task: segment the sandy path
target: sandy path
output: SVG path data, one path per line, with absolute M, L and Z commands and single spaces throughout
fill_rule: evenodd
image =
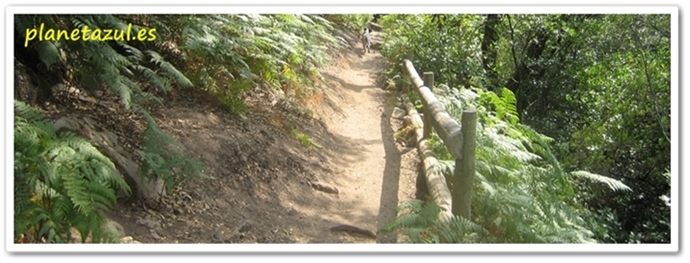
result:
M 243 121 L 224 122 L 212 112 L 199 108 L 197 100 L 190 103 L 198 108 L 180 104 L 160 124 L 169 130 L 196 155 L 204 160 L 214 176 L 213 180 L 197 179 L 189 182 L 184 191 L 194 198 L 188 198 L 178 195 L 173 200 L 179 210 L 165 209 L 160 211 L 146 210 L 128 204 L 119 208 L 112 216 L 124 226 L 128 234 L 145 243 L 200 243 L 217 242 L 240 243 L 398 243 L 403 241 L 396 235 L 379 235 L 370 236 L 330 230 L 336 226 L 349 225 L 375 232 L 395 217 L 395 208 L 403 201 L 423 197 L 423 186 L 418 187 L 417 166 L 419 162 L 416 150 L 396 145 L 393 134 L 401 125 L 400 115 L 394 118 L 395 98 L 376 84 L 385 61 L 374 44 L 373 53 L 363 54 L 358 40 L 350 36 L 350 41 L 355 46 L 335 54 L 331 64 L 320 70 L 325 81 L 319 88 L 324 92 L 323 100 L 314 109 L 317 117 L 324 121 L 325 128 L 315 121 L 306 126 L 307 119 L 303 118 L 300 128 L 323 147 L 305 147 L 287 136 L 279 136 L 265 131 L 274 131 L 291 121 L 269 111 L 258 115 L 244 127 Z M 333 186 L 339 190 L 337 194 L 320 191 L 308 186 L 313 180 Z M 143 217 L 166 226 L 153 237 L 151 227 L 140 222 Z M 284 169 L 275 180 L 266 181 L 267 175 L 278 169 Z M 378 33 L 374 32 L 374 43 L 381 43 Z M 256 145 L 263 145 L 261 149 L 249 149 Z M 259 133 L 247 134 L 252 128 Z
M 325 90 L 327 97 L 333 101 L 339 112 L 330 114 L 326 121 L 329 131 L 350 141 L 354 150 L 341 153 L 343 160 L 337 160 L 333 175 L 323 176 L 323 180 L 332 183 L 340 189 L 339 195 L 333 199 L 333 203 L 328 208 L 318 229 L 326 229 L 338 224 L 347 224 L 370 230 L 374 232 L 395 217 L 395 208 L 399 202 L 400 189 L 414 189 L 414 185 L 409 180 L 401 182 L 400 178 L 401 162 L 401 155 L 394 141 L 391 121 L 398 121 L 390 118 L 393 106 L 387 102 L 388 96 L 384 90 L 376 85 L 376 78 L 382 67 L 380 63 L 384 60 L 378 50 L 364 55 L 360 44 L 345 54 L 347 65 L 334 66 L 323 70 L 323 74 L 334 83 Z M 355 238 L 345 233 L 328 233 L 325 242 L 350 243 L 393 243 L 397 242 L 397 236 L 378 234 L 377 239 Z M 374 41 L 381 42 L 375 31 Z M 338 152 L 338 148 L 328 150 Z

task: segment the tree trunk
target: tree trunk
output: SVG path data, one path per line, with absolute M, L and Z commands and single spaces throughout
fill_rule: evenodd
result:
M 484 34 L 481 45 L 482 55 L 482 61 L 483 67 L 486 73 L 486 80 L 485 87 L 496 92 L 500 89 L 497 73 L 495 69 L 495 65 L 497 57 L 497 53 L 495 45 L 498 39 L 498 36 L 496 31 L 496 27 L 501 21 L 500 15 L 494 14 L 490 14 L 486 16 L 484 24 Z
M 540 70 L 538 65 L 532 65 L 534 61 L 537 61 L 541 56 L 546 47 L 546 41 L 548 40 L 549 36 L 544 28 L 538 28 L 534 40 L 530 41 L 527 46 L 524 58 L 520 61 L 516 63 L 516 68 L 512 76 L 507 82 L 505 86 L 515 94 L 517 101 L 517 110 L 520 115 L 521 120 L 527 105 L 529 105 L 528 101 L 527 90 L 524 88 L 529 88 L 529 80 L 539 77 L 539 72 L 543 73 L 543 70 Z

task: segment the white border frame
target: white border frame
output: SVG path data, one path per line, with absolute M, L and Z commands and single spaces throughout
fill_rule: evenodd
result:
M 679 248 L 679 179 L 680 175 L 679 164 L 679 112 L 679 8 L 675 6 L 612 6 L 553 5 L 531 6 L 510 5 L 496 6 L 481 6 L 412 4 L 393 6 L 377 4 L 356 6 L 339 4 L 307 5 L 220 5 L 194 6 L 190 5 L 168 6 L 149 5 L 145 6 L 99 5 L 64 6 L 10 6 L 6 8 L 5 25 L 5 74 L 6 94 L 3 112 L 6 116 L 5 127 L 13 127 L 13 105 L 12 100 L 14 92 L 13 63 L 13 37 L 14 14 L 41 14 L 78 13 L 101 14 L 124 13 L 162 14 L 171 13 L 181 14 L 216 13 L 506 13 L 510 14 L 525 13 L 541 13 L 545 14 L 568 13 L 572 14 L 585 13 L 599 13 L 603 14 L 624 13 L 646 14 L 651 13 L 671 14 L 671 114 L 672 118 L 671 127 L 672 153 L 671 168 L 671 195 L 673 199 L 671 211 L 671 244 L 621 244 L 571 245 L 549 244 L 545 245 L 527 244 L 445 244 L 431 245 L 409 244 L 142 244 L 138 245 L 58 244 L 14 244 L 13 239 L 13 176 L 13 166 L 9 161 L 5 163 L 6 184 L 5 239 L 7 252 L 51 252 L 55 253 L 92 252 L 164 252 L 168 253 L 209 252 L 278 252 L 289 253 L 312 252 L 384 252 L 407 253 L 430 252 L 488 252 L 492 253 L 569 252 L 624 252 L 628 253 L 653 252 L 677 252 Z M 7 128 L 5 156 L 13 160 L 13 129 Z

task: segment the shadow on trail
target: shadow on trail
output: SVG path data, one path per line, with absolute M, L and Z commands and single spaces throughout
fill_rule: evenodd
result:
M 348 82 L 337 76 L 333 75 L 329 73 L 322 73 L 322 75 L 326 76 L 329 80 L 337 82 L 344 88 L 350 90 L 356 91 L 357 92 L 361 92 L 366 89 L 377 89 L 379 88 L 375 86 L 370 84 L 368 85 L 358 85 L 351 83 Z
M 386 224 L 396 218 L 396 208 L 398 204 L 398 196 L 400 179 L 401 159 L 401 153 L 398 149 L 393 137 L 394 132 L 391 123 L 392 114 L 394 107 L 386 105 L 384 111 L 381 115 L 381 121 L 380 126 L 382 139 L 384 147 L 386 160 L 383 175 L 383 179 L 381 187 L 381 193 L 379 211 L 377 221 L 377 228 L 380 229 Z M 394 232 L 389 234 L 378 234 L 377 239 L 377 243 L 397 243 L 397 236 Z

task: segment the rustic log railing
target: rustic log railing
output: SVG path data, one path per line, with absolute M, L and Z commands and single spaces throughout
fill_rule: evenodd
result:
M 476 110 L 472 107 L 464 109 L 460 126 L 446 111 L 444 105 L 433 95 L 434 80 L 432 72 L 424 72 L 424 81 L 420 78 L 411 61 L 406 59 L 403 67 L 421 100 L 423 107 L 423 120 L 409 99 L 405 97 L 406 109 L 415 128 L 417 147 L 424 164 L 424 171 L 429 192 L 434 202 L 443 209 L 439 216 L 441 220 L 447 222 L 452 215 L 460 216 L 470 219 L 471 209 L 472 187 L 475 175 L 476 122 Z M 445 178 L 437 169 L 433 169 L 438 162 L 427 142 L 429 137 L 433 131 L 437 133 L 455 160 L 455 168 L 453 178 L 453 189 L 449 189 Z M 409 86 L 405 83 L 403 89 L 405 95 L 409 93 Z

